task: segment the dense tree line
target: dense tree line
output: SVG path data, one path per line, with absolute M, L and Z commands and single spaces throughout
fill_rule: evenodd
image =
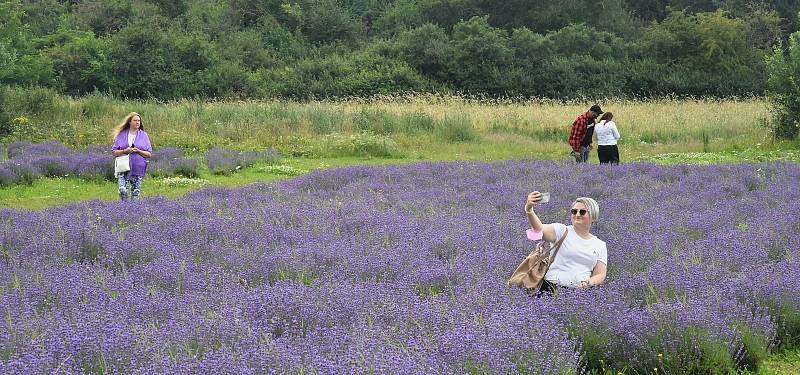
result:
M 98 91 L 126 98 L 153 98 L 168 100 L 184 97 L 237 98 L 327 98 L 420 92 L 452 92 L 476 95 L 568 98 L 590 96 L 710 96 L 763 95 L 767 87 L 766 57 L 797 28 L 798 0 L 751 1 L 741 0 L 566 0 L 557 2 L 542 0 L 119 0 L 4 0 L 0 5 L 0 84 L 49 87 L 74 96 Z

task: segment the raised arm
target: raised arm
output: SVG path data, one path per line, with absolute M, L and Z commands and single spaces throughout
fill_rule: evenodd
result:
M 529 194 L 527 198 L 524 210 L 525 210 L 528 221 L 534 231 L 541 231 L 543 235 L 542 239 L 546 241 L 553 242 L 557 240 L 555 230 L 551 224 L 543 224 L 536 213 L 534 212 L 533 208 L 541 198 L 541 192 L 535 191 Z

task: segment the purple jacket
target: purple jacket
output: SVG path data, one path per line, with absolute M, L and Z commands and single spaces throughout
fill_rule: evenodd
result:
M 142 156 L 137 153 L 132 153 L 130 156 L 130 168 L 129 176 L 144 176 L 147 168 L 147 160 Z M 142 150 L 152 152 L 152 147 L 147 133 L 143 129 L 138 129 L 134 143 L 135 147 Z M 128 138 L 129 130 L 125 130 L 119 133 L 112 148 L 112 151 L 124 149 L 130 146 L 128 143 Z

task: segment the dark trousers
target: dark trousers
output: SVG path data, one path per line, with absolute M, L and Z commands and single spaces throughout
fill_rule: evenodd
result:
M 565 289 L 565 287 L 559 286 L 553 283 L 548 281 L 545 279 L 542 283 L 539 290 L 535 294 L 536 297 L 541 297 L 546 295 L 551 296 L 555 294 L 557 289 Z
M 602 165 L 608 163 L 614 165 L 619 164 L 619 153 L 617 145 L 598 145 L 598 157 Z

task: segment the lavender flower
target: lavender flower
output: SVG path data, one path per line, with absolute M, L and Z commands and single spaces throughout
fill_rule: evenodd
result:
M 274 163 L 281 158 L 276 150 L 272 148 L 259 152 L 235 151 L 215 147 L 206 152 L 205 159 L 208 167 L 214 174 L 227 174 L 232 173 L 242 168 L 248 167 L 258 162 L 269 163 Z
M 661 166 L 638 162 L 609 168 L 541 161 L 511 161 L 494 163 L 456 162 L 377 167 L 358 166 L 311 173 L 288 181 L 229 189 L 210 187 L 174 200 L 156 197 L 133 203 L 89 201 L 33 212 L 0 209 L 0 373 L 300 373 L 521 373 L 554 374 L 611 370 L 679 373 L 751 369 L 775 345 L 796 345 L 800 281 L 800 228 L 792 215 L 800 208 L 800 166 L 786 163 L 701 166 Z M 566 290 L 553 297 L 535 298 L 504 285 L 508 275 L 534 244 L 525 238 L 526 220 L 520 209 L 525 195 L 533 189 L 552 191 L 551 202 L 538 209 L 544 222 L 567 222 L 569 205 L 576 196 L 592 196 L 600 202 L 604 218 L 592 230 L 609 248 L 609 282 L 588 290 Z M 0 177 L 12 170 L 3 162 Z

